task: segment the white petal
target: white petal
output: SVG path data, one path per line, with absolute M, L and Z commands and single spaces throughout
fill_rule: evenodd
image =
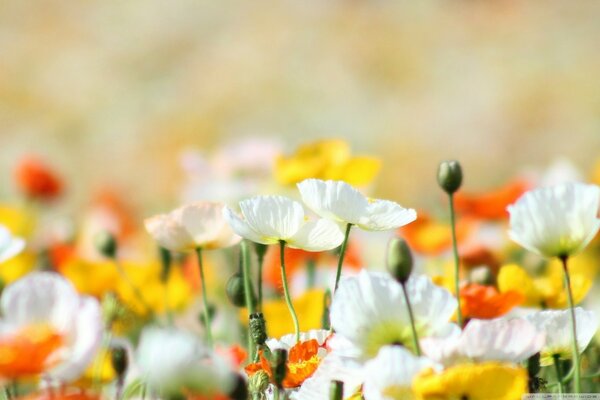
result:
M 305 223 L 293 237 L 289 238 L 286 242 L 289 247 L 302 249 L 308 251 L 323 251 L 332 249 L 340 246 L 344 239 L 344 234 L 339 225 L 332 221 L 324 219 L 317 219 Z
M 376 200 L 368 205 L 368 219 L 358 224 L 358 226 L 365 230 L 378 231 L 393 230 L 410 223 L 416 220 L 417 216 L 415 209 L 407 209 L 394 202 L 385 200 Z
M 196 246 L 193 239 L 186 230 L 172 215 L 167 214 L 163 214 L 149 218 L 144 221 L 145 227 L 152 237 L 158 242 L 160 246 L 173 251 L 188 251 L 193 250 Z
M 342 181 L 335 181 L 331 180 L 325 181 L 317 179 L 308 179 L 301 182 L 297 185 L 302 197 L 303 202 L 313 211 L 322 217 L 344 223 L 359 224 L 360 221 L 368 217 L 367 209 L 369 205 L 367 198 L 350 185 Z
M 256 232 L 264 238 L 270 238 L 286 240 L 296 234 L 304 222 L 304 211 L 301 204 L 286 197 L 280 196 L 257 196 L 250 199 L 246 200 L 240 202 L 240 208 L 247 224 Z
M 225 219 L 229 224 L 233 231 L 238 235 L 253 242 L 264 244 L 275 244 L 279 241 L 275 238 L 268 238 L 263 236 L 259 233 L 236 213 L 228 207 L 223 209 L 223 214 Z
M 188 205 L 175 210 L 174 215 L 178 218 L 179 222 L 187 231 L 192 238 L 196 245 L 205 249 L 213 249 L 225 247 L 235 244 L 241 240 L 230 228 L 223 216 L 223 204 L 211 202 L 200 202 Z
M 0 226 L 0 263 L 8 260 L 20 253 L 25 247 L 25 242 L 22 238 L 14 237 L 8 229 L 1 225 Z
M 1 302 L 2 312 L 5 322 L 13 326 L 23 326 L 36 323 L 49 323 L 62 334 L 68 334 L 72 329 L 75 316 L 79 307 L 79 297 L 71 284 L 61 276 L 55 273 L 47 272 L 36 272 L 30 274 L 7 287 L 2 295 Z
M 102 325 L 102 315 L 99 303 L 95 298 L 87 297 L 81 297 L 80 306 L 76 314 L 71 316 L 76 320 L 74 326 L 69 338 L 69 348 L 66 354 L 66 360 L 54 368 L 49 372 L 49 376 L 61 382 L 67 383 L 75 380 L 83 374 L 90 364 L 98 350 L 101 343 L 103 330 Z

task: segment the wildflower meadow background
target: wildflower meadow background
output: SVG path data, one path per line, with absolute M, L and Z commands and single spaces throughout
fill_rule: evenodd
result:
M 600 67 L 600 2 L 445 1 L 402 1 L 260 2 L 225 1 L 127 2 L 6 1 L 0 4 L 0 336 L 0 397 L 7 399 L 277 399 L 421 399 L 516 400 L 526 393 L 600 393 L 599 292 L 600 241 L 600 80 L 595 78 Z

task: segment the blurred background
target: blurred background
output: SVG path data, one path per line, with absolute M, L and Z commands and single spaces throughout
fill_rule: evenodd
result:
M 379 157 L 382 166 L 371 192 L 418 207 L 433 193 L 439 194 L 434 180 L 438 161 L 449 157 L 462 160 L 468 190 L 484 190 L 500 185 L 526 168 L 542 170 L 564 157 L 587 176 L 600 156 L 600 2 L 593 0 L 573 2 L 473 1 L 210 1 L 186 0 L 166 2 L 94 0 L 77 2 L 24 0 L 0 2 L 0 194 L 10 197 L 15 190 L 10 182 L 15 163 L 25 154 L 34 154 L 55 167 L 66 180 L 68 205 L 81 205 L 88 201 L 91 193 L 107 185 L 120 190 L 146 214 L 179 204 L 193 174 L 213 173 L 201 166 L 203 158 L 249 138 L 267 138 L 266 145 L 229 152 L 229 156 L 270 162 L 269 155 L 290 154 L 305 141 L 327 138 L 345 139 L 354 153 Z

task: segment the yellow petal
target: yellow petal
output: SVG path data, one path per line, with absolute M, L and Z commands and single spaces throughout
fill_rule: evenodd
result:
M 541 296 L 534 283 L 534 281 L 524 269 L 515 264 L 509 264 L 501 267 L 497 277 L 497 282 L 500 292 L 504 293 L 510 291 L 516 291 L 524 295 L 526 299 L 523 305 L 532 306 L 539 306 L 541 301 Z
M 34 269 L 36 260 L 36 256 L 30 252 L 23 252 L 4 262 L 0 263 L 0 278 L 5 286 L 21 278 Z

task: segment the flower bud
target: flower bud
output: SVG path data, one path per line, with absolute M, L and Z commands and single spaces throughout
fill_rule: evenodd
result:
M 266 330 L 266 323 L 264 317 L 262 313 L 254 313 L 249 315 L 249 332 L 252 339 L 255 344 L 260 345 L 264 345 L 268 337 Z
M 251 398 L 261 398 L 261 396 L 267 389 L 269 385 L 269 377 L 267 373 L 263 370 L 258 370 L 257 372 L 250 376 L 248 384 L 248 388 L 250 393 L 253 397 Z
M 242 274 L 238 272 L 232 275 L 228 280 L 226 284 L 226 294 L 230 302 L 235 306 L 239 307 L 243 307 L 246 305 L 245 292 L 244 280 Z
M 390 274 L 399 282 L 403 284 L 407 282 L 411 274 L 413 267 L 413 260 L 412 253 L 408 245 L 404 239 L 399 237 L 393 237 L 388 245 L 387 260 L 387 268 Z
M 268 246 L 264 244 L 258 243 L 254 243 L 254 249 L 258 259 L 261 260 L 263 259 L 265 255 L 267 250 L 268 250 Z
M 113 348 L 111 352 L 111 362 L 118 379 L 123 379 L 128 367 L 128 357 L 126 349 L 120 346 L 116 346 L 118 347 Z
M 463 177 L 461 165 L 458 161 L 453 160 L 451 161 L 444 161 L 439 165 L 437 177 L 438 183 L 443 190 L 450 195 L 456 192 L 461 186 Z
M 116 255 L 117 249 L 117 243 L 114 236 L 111 232 L 104 230 L 106 231 L 101 231 L 95 234 L 94 239 L 94 243 L 97 250 L 104 256 L 108 258 L 114 259 Z
M 330 400 L 342 400 L 343 398 L 343 387 L 344 385 L 342 381 L 334 380 L 332 380 L 330 386 L 330 394 L 329 396 Z
M 286 349 L 277 349 L 273 351 L 270 363 L 273 379 L 277 387 L 280 388 L 282 387 L 282 383 L 285 378 L 287 371 L 286 372 L 287 366 L 286 367 L 288 354 Z

